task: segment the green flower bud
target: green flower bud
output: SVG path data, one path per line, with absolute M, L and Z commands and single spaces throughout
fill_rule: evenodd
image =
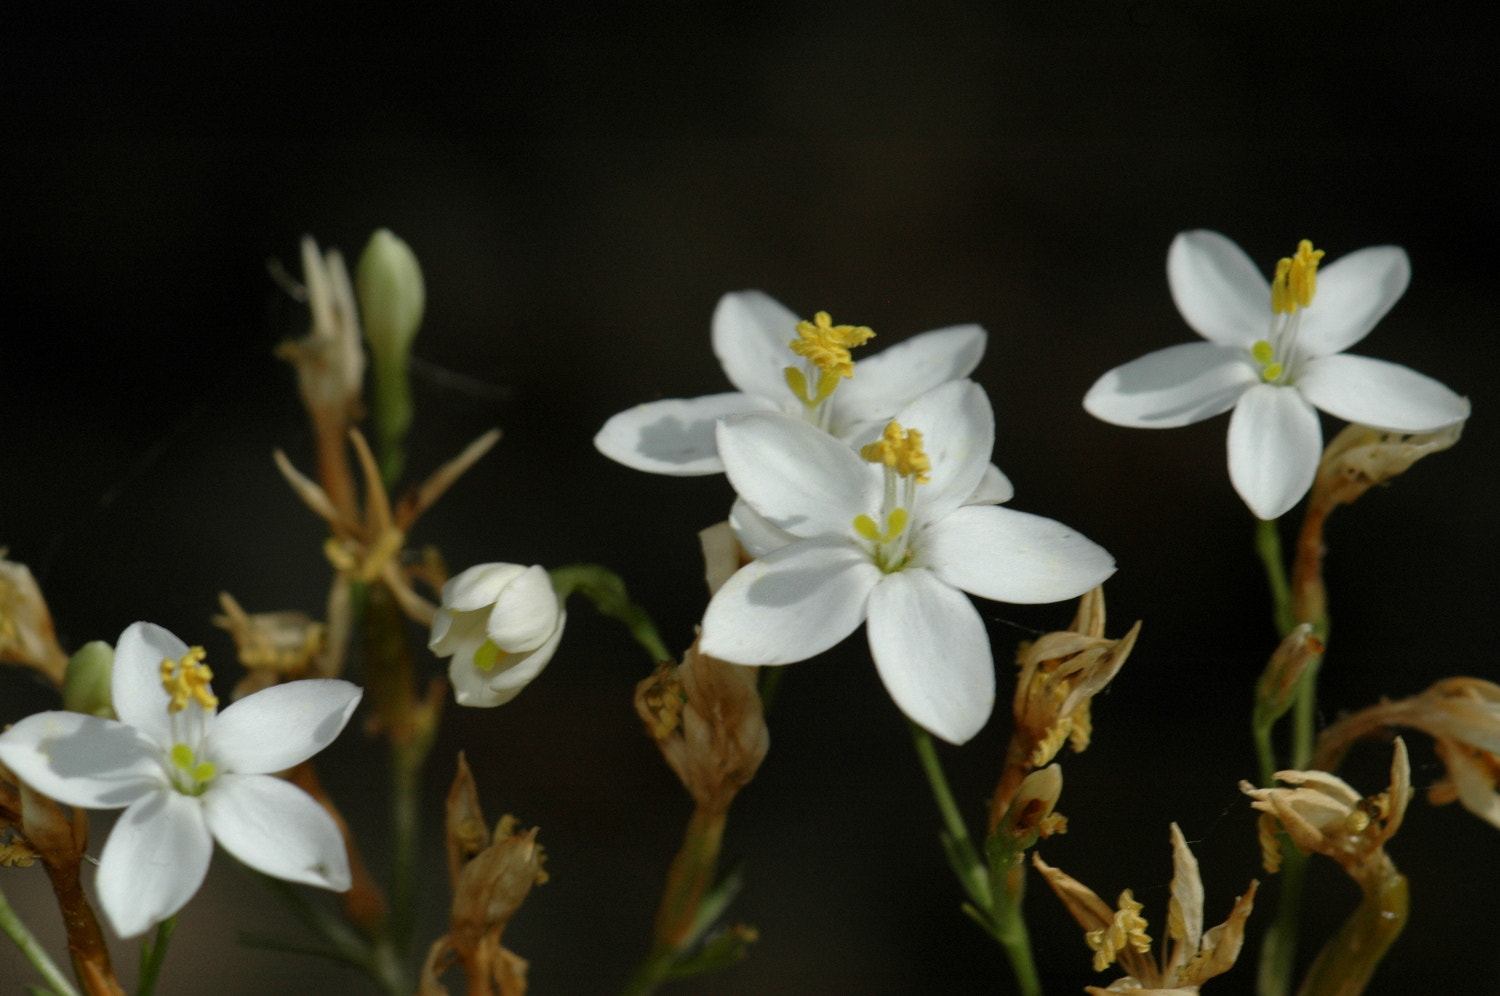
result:
M 420 266 L 410 246 L 387 229 L 379 229 L 372 235 L 358 263 L 356 279 L 357 292 L 366 340 L 378 363 L 390 361 L 403 366 L 412 341 L 421 323 L 425 307 L 425 286 Z
M 112 705 L 111 678 L 114 651 L 111 645 L 103 641 L 91 641 L 75 652 L 68 662 L 64 684 L 64 706 L 66 710 L 112 719 L 116 717 Z

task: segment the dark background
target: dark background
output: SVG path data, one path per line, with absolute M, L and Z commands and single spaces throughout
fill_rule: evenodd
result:
M 1163 434 L 1115 428 L 1083 413 L 1082 393 L 1108 367 L 1189 337 L 1162 279 L 1165 250 L 1177 230 L 1209 226 L 1231 235 L 1266 269 L 1307 236 L 1334 258 L 1368 244 L 1401 243 L 1413 257 L 1412 288 L 1358 351 L 1411 365 L 1473 398 L 1475 414 L 1462 444 L 1332 520 L 1329 571 L 1335 631 L 1321 692 L 1324 718 L 1461 673 L 1495 679 L 1496 439 L 1495 168 L 1482 143 L 1496 132 L 1494 36 L 1402 5 L 1104 3 L 660 5 L 608 14 L 508 7 L 465 22 L 393 22 L 377 9 L 257 21 L 164 8 L 130 24 L 110 8 L 46 36 L 11 30 L 0 44 L 0 257 L 5 417 L 0 420 L 0 541 L 38 574 L 68 650 L 145 617 L 207 647 L 222 675 L 234 674 L 229 639 L 207 623 L 224 588 L 251 610 L 321 610 L 327 579 L 319 526 L 274 472 L 273 447 L 310 469 L 309 435 L 277 342 L 305 331 L 306 317 L 266 276 L 270 257 L 295 270 L 304 231 L 356 258 L 371 230 L 388 225 L 419 253 L 429 288 L 410 469 L 423 474 L 493 424 L 506 438 L 415 530 L 459 568 L 487 560 L 606 563 L 622 573 L 675 648 L 686 644 L 705 604 L 694 532 L 722 516 L 732 496 L 724 480 L 655 478 L 610 464 L 589 443 L 609 414 L 642 401 L 726 389 L 708 345 L 708 317 L 722 292 L 759 287 L 797 310 L 872 325 L 886 345 L 927 328 L 978 320 L 992 336 L 977 375 L 997 410 L 996 460 L 1017 485 L 1014 507 L 1058 518 L 1111 549 L 1121 569 L 1108 586 L 1113 634 L 1144 617 L 1140 648 L 1095 709 L 1095 746 L 1064 761 L 1069 832 L 1044 853 L 1109 899 L 1130 886 L 1161 936 L 1170 877 L 1167 822 L 1179 821 L 1203 864 L 1211 924 L 1259 871 L 1252 813 L 1234 783 L 1255 771 L 1247 723 L 1250 686 L 1274 643 L 1248 515 L 1226 480 L 1223 419 Z M 772 753 L 733 811 L 725 851 L 748 881 L 732 913 L 762 938 L 744 966 L 673 990 L 685 994 L 1010 992 L 1002 956 L 964 916 L 935 838 L 939 823 L 904 730 L 857 637 L 823 659 L 791 668 L 771 718 Z M 645 948 L 658 890 L 689 808 L 629 706 L 647 663 L 615 626 L 575 604 L 558 658 L 517 701 L 496 711 L 451 710 L 430 767 L 430 886 L 421 943 L 441 933 L 447 894 L 435 829 L 454 751 L 467 749 L 489 812 L 541 826 L 551 874 L 506 932 L 539 994 L 613 992 Z M 1500 918 L 1500 832 L 1455 806 L 1435 810 L 1419 797 L 1390 853 L 1412 877 L 1413 920 L 1370 990 L 1491 992 L 1500 986 L 1492 927 Z M 185 911 L 161 993 L 370 992 L 354 973 L 295 956 L 246 952 L 236 931 L 301 935 L 221 854 L 205 889 Z M 1005 750 L 1011 645 L 1030 631 L 1064 626 L 1072 608 L 980 604 L 996 647 L 1001 709 L 965 749 L 943 751 L 959 798 L 977 817 Z M 380 861 L 381 752 L 353 728 L 325 756 L 325 777 Z M 1035 878 L 1028 907 L 1043 974 L 1055 993 L 1107 982 L 1057 902 Z M 1356 890 L 1321 859 L 1313 881 L 1309 949 L 1353 906 Z M 48 938 L 58 937 L 39 871 L 4 873 L 4 886 Z M 12 672 L 0 687 L 0 722 L 53 706 L 45 692 Z M 1358 754 L 1349 775 L 1364 792 L 1383 787 L 1387 748 Z M 1441 776 L 1425 737 L 1411 737 L 1419 788 Z M 9 948 L 0 953 L 0 992 L 32 980 Z M 1248 993 L 1253 970 L 1244 964 L 1211 991 Z M 1270 883 L 1252 933 L 1270 921 Z

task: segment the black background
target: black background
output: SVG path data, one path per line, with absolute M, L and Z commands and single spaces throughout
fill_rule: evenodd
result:
M 794 4 L 665 4 L 609 13 L 510 6 L 436 24 L 366 8 L 291 17 L 105 7 L 42 35 L 9 30 L 0 46 L 0 273 L 3 277 L 0 541 L 39 575 L 68 649 L 145 617 L 207 647 L 222 675 L 234 674 L 228 638 L 207 623 L 224 588 L 251 610 L 320 609 L 327 585 L 319 524 L 284 487 L 269 458 L 278 445 L 306 469 L 312 454 L 290 372 L 271 351 L 307 321 L 265 275 L 272 256 L 294 269 L 303 232 L 356 257 L 371 229 L 390 226 L 421 256 L 429 292 L 410 471 L 424 473 L 493 424 L 506 438 L 415 530 L 452 563 L 599 561 L 620 570 L 675 648 L 686 644 L 705 604 L 694 531 L 722 517 L 732 495 L 723 479 L 654 478 L 610 464 L 589 443 L 607 416 L 636 402 L 726 389 L 708 346 L 708 317 L 722 292 L 759 287 L 805 316 L 818 309 L 877 329 L 876 347 L 932 327 L 978 320 L 991 332 L 979 378 L 997 410 L 996 461 L 1017 485 L 1013 507 L 1058 518 L 1111 549 L 1121 568 L 1108 587 L 1113 634 L 1144 617 L 1140 648 L 1095 710 L 1095 746 L 1064 761 L 1070 833 L 1045 844 L 1046 857 L 1110 898 L 1130 886 L 1161 935 L 1170 871 L 1167 822 L 1178 821 L 1201 858 L 1212 924 L 1259 871 L 1252 813 L 1234 783 L 1255 771 L 1247 722 L 1250 686 L 1274 642 L 1248 514 L 1226 480 L 1223 418 L 1169 433 L 1130 431 L 1095 422 L 1078 403 L 1099 373 L 1149 350 L 1189 339 L 1162 279 L 1165 250 L 1177 230 L 1210 227 L 1231 235 L 1266 269 L 1307 236 L 1333 258 L 1371 243 L 1403 244 L 1414 261 L 1411 290 L 1357 351 L 1413 366 L 1472 398 L 1476 414 L 1461 445 L 1332 520 L 1328 571 L 1335 630 L 1320 697 L 1325 718 L 1457 673 L 1496 678 L 1495 584 L 1495 164 L 1481 149 L 1496 130 L 1493 35 L 1397 4 L 1288 6 L 1127 2 Z M 771 719 L 772 753 L 733 811 L 725 850 L 748 880 L 734 913 L 762 937 L 746 965 L 673 990 L 685 993 L 978 993 L 1011 991 L 1001 955 L 965 917 L 935 839 L 939 823 L 903 728 L 857 636 L 825 658 L 791 668 Z M 540 994 L 615 991 L 644 949 L 660 882 L 689 804 L 635 721 L 629 698 L 647 663 L 618 630 L 577 603 L 558 658 L 518 700 L 494 712 L 452 709 L 429 770 L 429 870 L 422 943 L 441 932 L 446 894 L 435 829 L 454 751 L 467 749 L 489 811 L 541 826 L 552 875 L 506 932 Z M 1412 877 L 1413 920 L 1370 990 L 1492 992 L 1500 981 L 1491 939 L 1500 915 L 1500 832 L 1455 806 L 1435 810 L 1419 797 L 1390 853 Z M 297 936 L 298 928 L 219 855 L 206 887 L 184 913 L 161 993 L 369 992 L 353 973 L 294 956 L 246 952 L 237 930 Z M 944 752 L 959 798 L 977 817 L 1005 750 L 1010 646 L 1027 632 L 1065 625 L 1071 607 L 982 604 L 1001 669 L 999 714 L 971 744 Z M 380 862 L 380 749 L 353 728 L 325 756 L 324 775 Z M 1055 993 L 1106 983 L 1057 901 L 1035 879 L 1028 907 L 1043 975 Z M 1323 937 L 1353 905 L 1356 890 L 1322 861 L 1312 881 L 1309 937 Z M 4 888 L 54 942 L 54 917 L 37 870 L 5 873 Z M 52 706 L 44 691 L 11 673 L 0 690 L 0 722 Z M 1387 747 L 1355 756 L 1349 775 L 1364 792 L 1383 787 Z M 1420 735 L 1411 738 L 1418 788 L 1442 774 Z M 32 980 L 13 950 L 3 951 L 0 991 Z M 1245 964 L 1211 991 L 1250 992 Z M 1270 884 L 1251 931 L 1270 921 Z

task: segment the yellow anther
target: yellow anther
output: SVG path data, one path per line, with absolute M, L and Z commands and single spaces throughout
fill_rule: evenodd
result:
M 904 430 L 897 422 L 891 421 L 880 439 L 861 448 L 861 456 L 869 462 L 882 464 L 893 469 L 902 477 L 915 477 L 917 484 L 930 482 L 930 461 L 923 450 L 921 433 L 917 430 Z
M 190 785 L 179 783 L 179 787 L 189 794 L 197 794 L 202 791 L 206 783 L 212 780 L 217 772 L 216 764 L 206 761 L 198 761 L 191 747 L 184 743 L 176 743 L 172 748 L 169 755 L 173 765 L 186 775 L 192 781 Z
M 853 362 L 849 352 L 851 348 L 862 345 L 875 334 L 869 327 L 846 325 L 833 326 L 829 313 L 819 311 L 812 322 L 800 321 L 796 327 L 799 338 L 790 342 L 790 347 L 795 353 L 812 361 L 823 373 L 845 378 L 853 377 Z
M 853 521 L 853 527 L 860 536 L 874 543 L 888 543 L 900 536 L 905 529 L 909 518 L 908 511 L 900 506 L 889 513 L 886 519 L 886 526 L 883 532 L 869 515 L 859 514 Z
M 1298 308 L 1310 306 L 1316 291 L 1316 275 L 1318 263 L 1325 254 L 1323 250 L 1314 250 L 1310 241 L 1305 239 L 1299 243 L 1295 256 L 1279 260 L 1272 283 L 1272 308 L 1276 314 L 1293 314 Z
M 1274 350 L 1270 342 L 1266 340 L 1259 340 L 1253 346 L 1251 351 L 1254 359 L 1262 365 L 1268 365 L 1272 363 L 1274 359 Z
M 212 671 L 202 663 L 207 654 L 202 647 L 193 647 L 178 661 L 164 659 L 160 666 L 161 681 L 170 698 L 168 708 L 171 713 L 182 712 L 190 699 L 206 710 L 217 708 L 218 700 L 211 690 Z
M 1086 943 L 1095 953 L 1093 965 L 1095 971 L 1102 971 L 1118 957 L 1119 952 L 1128 947 L 1139 953 L 1149 953 L 1152 941 L 1146 933 L 1147 921 L 1138 914 L 1144 905 L 1135 901 L 1130 890 L 1125 890 L 1120 896 L 1117 910 L 1109 927 L 1087 932 L 1085 936 Z

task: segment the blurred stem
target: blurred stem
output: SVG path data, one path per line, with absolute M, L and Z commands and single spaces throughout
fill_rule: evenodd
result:
M 1286 996 L 1290 993 L 1297 949 L 1297 935 L 1300 923 L 1300 906 L 1308 859 L 1283 833 L 1279 838 L 1283 861 L 1280 873 L 1280 890 L 1275 920 L 1264 934 L 1259 958 L 1257 996 Z
M 590 599 L 601 614 L 619 621 L 625 625 L 635 640 L 651 657 L 654 664 L 672 659 L 653 622 L 644 609 L 630 600 L 623 580 L 614 572 L 598 564 L 574 564 L 551 570 L 552 582 L 560 600 L 566 600 L 571 594 L 578 593 Z
M 1293 618 L 1291 592 L 1287 578 L 1277 520 L 1257 520 L 1258 526 L 1256 541 L 1256 549 L 1263 563 L 1272 598 L 1273 608 L 1273 620 L 1279 637 L 1284 638 L 1295 628 L 1296 622 Z
M 157 926 L 154 938 L 143 941 L 139 972 L 138 987 L 136 996 L 152 996 L 173 934 L 177 924 L 177 916 L 173 915 L 160 922 Z
M 57 996 L 79 996 L 77 990 L 50 957 L 9 903 L 2 888 L 0 891 L 0 928 L 15 944 Z
M 1364 893 L 1361 903 L 1319 953 L 1298 992 L 1300 996 L 1359 996 L 1365 989 L 1387 950 L 1405 926 L 1409 910 L 1408 884 L 1406 878 L 1387 863 L 1386 871 L 1374 881 L 1363 883 Z
M 652 949 L 624 989 L 625 996 L 646 996 L 674 974 L 673 969 L 698 940 L 710 924 L 700 916 L 700 908 L 712 887 L 727 819 L 727 811 L 696 806 L 685 833 L 684 843 L 670 866 L 656 917 Z
M 377 354 L 373 356 L 374 380 L 374 402 L 373 416 L 376 427 L 379 451 L 378 455 L 382 481 L 388 492 L 393 492 L 404 468 L 405 455 L 404 444 L 414 415 L 406 357 L 392 358 Z
M 410 991 L 409 967 L 418 898 L 417 862 L 420 839 L 421 771 L 434 739 L 441 697 L 431 695 L 425 703 L 418 700 L 414 687 L 413 662 L 405 633 L 405 618 L 391 592 L 382 584 L 373 584 L 356 591 L 356 602 L 363 602 L 367 689 L 380 732 L 386 737 L 390 750 L 392 856 L 389 917 L 384 935 L 375 948 L 382 982 L 400 984 L 391 991 Z

